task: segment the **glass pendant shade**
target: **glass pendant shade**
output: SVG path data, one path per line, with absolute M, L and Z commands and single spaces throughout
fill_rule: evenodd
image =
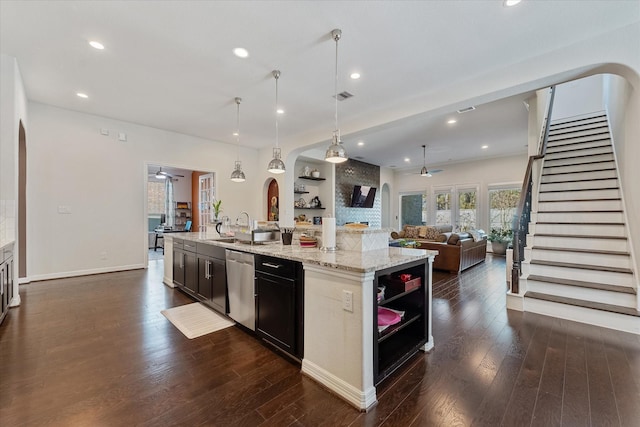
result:
M 280 174 L 285 172 L 285 165 L 281 158 L 281 153 L 280 148 L 273 148 L 273 158 L 270 162 L 268 166 L 268 172 L 276 174 Z
M 426 167 L 426 145 L 422 145 L 423 151 L 423 166 L 420 172 L 420 176 L 427 177 L 432 177 L 432 175 L 428 170 Z
M 334 133 L 332 143 L 327 150 L 325 156 L 325 160 L 331 163 L 342 163 L 348 160 L 346 152 L 343 146 L 341 145 L 339 137 L 337 133 Z
M 234 182 L 243 182 L 247 179 L 246 178 L 241 166 L 241 160 L 240 162 L 239 160 L 235 162 L 235 166 L 234 170 L 231 175 L 230 179 Z
M 423 166 L 420 173 L 420 176 L 426 177 L 430 177 L 432 176 L 431 173 L 430 174 L 425 166 Z

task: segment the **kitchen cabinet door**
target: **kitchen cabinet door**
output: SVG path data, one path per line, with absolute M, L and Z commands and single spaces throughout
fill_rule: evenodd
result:
M 198 262 L 197 257 L 195 253 L 187 252 L 185 250 L 184 255 L 185 277 L 184 282 L 184 286 L 195 294 L 199 293 L 198 292 Z
M 206 300 L 210 300 L 212 296 L 212 275 L 213 271 L 212 260 L 207 257 L 201 257 L 199 256 L 197 261 L 198 263 L 198 294 L 202 299 Z
M 224 314 L 228 313 L 227 304 L 227 295 L 226 272 L 226 266 L 225 261 L 213 257 L 210 262 L 211 262 L 212 275 L 211 280 L 211 306 L 218 311 Z
M 184 251 L 180 250 L 173 250 L 173 280 L 174 284 L 181 286 L 185 286 L 185 264 Z
M 259 335 L 291 354 L 296 354 L 295 341 L 295 329 L 296 325 L 295 310 L 295 282 L 269 275 L 257 273 L 256 282 L 257 299 L 256 316 L 256 329 Z

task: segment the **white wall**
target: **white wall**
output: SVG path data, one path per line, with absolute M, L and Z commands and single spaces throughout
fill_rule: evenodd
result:
M 558 85 L 556 89 L 555 97 L 552 114 L 552 120 L 567 118 L 591 113 L 604 110 L 603 85 L 603 75 L 594 75 L 588 77 Z
M 234 183 L 229 180 L 236 156 L 235 146 L 92 115 L 84 114 L 37 103 L 29 103 L 30 121 L 27 174 L 28 183 L 27 204 L 29 208 L 28 231 L 28 278 L 33 280 L 123 269 L 144 267 L 147 242 L 146 207 L 146 191 L 147 163 L 171 166 L 185 169 L 217 171 L 217 192 L 225 207 L 225 214 L 234 217 L 242 210 L 247 210 L 254 218 L 259 211 L 259 196 L 261 187 L 252 171 L 258 168 L 256 150 L 242 148 L 239 154 L 248 180 L 243 183 Z M 116 135 L 121 131 L 127 134 L 127 142 L 118 141 Z M 59 214 L 59 207 L 68 207 L 70 214 Z M 100 135 L 100 129 L 109 129 L 110 136 Z
M 433 196 L 435 187 L 454 186 L 477 186 L 479 190 L 478 205 L 478 227 L 488 231 L 488 190 L 490 186 L 516 183 L 521 186 L 528 160 L 527 153 L 521 155 L 488 159 L 441 166 L 443 171 L 435 174 L 430 178 L 422 177 L 418 175 L 405 175 L 402 171 L 395 174 L 395 187 L 392 193 L 394 214 L 393 228 L 399 228 L 398 214 L 400 193 L 418 191 L 427 191 L 430 210 L 431 212 L 434 202 Z M 432 224 L 432 215 L 428 222 Z

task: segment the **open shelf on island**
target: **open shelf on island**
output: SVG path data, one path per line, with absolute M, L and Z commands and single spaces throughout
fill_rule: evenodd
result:
M 402 320 L 396 324 L 390 326 L 386 329 L 379 333 L 378 343 L 380 343 L 384 341 L 408 326 L 412 323 L 421 318 L 421 313 L 416 313 L 406 312 L 403 320 Z

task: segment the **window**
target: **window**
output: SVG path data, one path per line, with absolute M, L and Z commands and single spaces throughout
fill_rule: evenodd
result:
M 477 189 L 460 189 L 458 192 L 458 220 L 457 225 L 461 231 L 465 231 L 472 230 L 477 228 Z
M 401 221 L 400 226 L 401 230 L 405 225 L 417 225 L 426 224 L 427 220 L 427 197 L 426 193 L 408 193 L 400 195 L 400 215 Z
M 147 184 L 147 189 L 148 193 L 147 200 L 148 208 L 147 206 L 148 218 L 148 231 L 153 231 L 156 227 L 160 225 L 162 221 L 162 217 L 165 213 L 165 196 L 166 198 L 165 182 L 158 182 L 149 180 Z
M 435 193 L 435 204 L 436 212 L 435 225 L 445 225 L 452 224 L 451 219 L 451 194 L 449 190 L 445 191 L 439 191 Z
M 521 190 L 515 186 L 510 188 L 497 188 L 489 190 L 489 230 L 493 229 L 512 230 L 513 224 L 513 220 L 519 200 Z

